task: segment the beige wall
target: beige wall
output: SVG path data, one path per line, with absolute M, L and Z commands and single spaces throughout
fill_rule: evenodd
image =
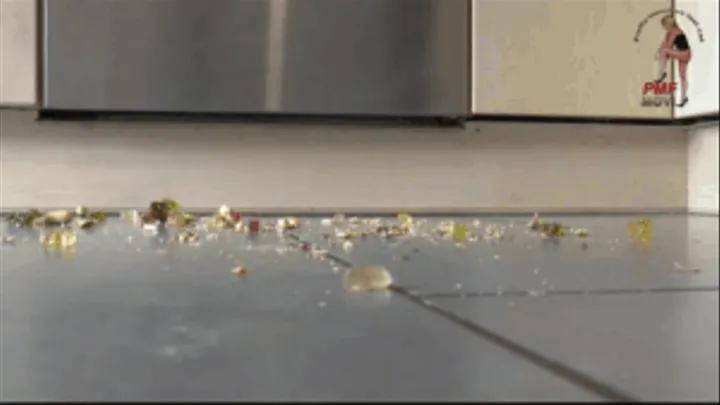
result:
M 0 105 L 11 106 L 34 106 L 37 102 L 37 39 L 36 0 L 0 0 Z
M 143 206 L 153 197 L 172 196 L 192 207 L 211 207 L 226 203 L 263 210 L 282 209 L 307 209 L 332 210 L 350 208 L 371 211 L 474 209 L 496 211 L 548 209 L 577 210 L 604 210 L 685 209 L 687 198 L 687 135 L 679 129 L 575 125 L 499 124 L 481 126 L 477 132 L 458 129 L 397 129 L 266 125 L 135 124 L 35 123 L 31 113 L 4 111 L 0 117 L 1 207 L 38 206 L 70 206 L 79 203 L 101 206 Z
M 639 44 L 632 41 L 639 22 L 651 12 L 670 8 L 670 0 L 545 0 L 523 1 L 475 0 L 473 10 L 475 43 L 474 48 L 474 112 L 480 114 L 512 114 L 671 118 L 670 108 L 641 108 L 640 103 L 643 83 L 657 77 L 658 69 L 653 57 L 663 34 L 657 19 L 653 19 L 644 29 Z
M 718 183 L 719 175 L 719 164 L 718 151 L 719 146 L 718 124 L 692 128 L 690 132 L 690 138 L 688 152 L 688 208 L 692 212 L 711 214 L 718 214 L 719 197 L 720 187 Z

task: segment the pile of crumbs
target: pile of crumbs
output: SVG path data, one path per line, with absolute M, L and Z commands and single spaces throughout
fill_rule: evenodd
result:
M 274 249 L 280 256 L 292 251 L 304 253 L 308 258 L 329 264 L 336 274 L 342 266 L 329 256 L 329 248 L 337 247 L 346 252 L 352 251 L 357 244 L 369 238 L 377 238 L 399 246 L 410 240 L 423 240 L 435 245 L 444 241 L 452 243 L 456 248 L 465 248 L 474 243 L 498 244 L 511 242 L 526 236 L 555 241 L 569 238 L 578 239 L 583 250 L 589 249 L 590 231 L 586 228 L 572 228 L 558 222 L 544 220 L 536 213 L 526 226 L 516 226 L 513 222 L 501 224 L 484 222 L 479 219 L 441 221 L 433 226 L 425 219 L 418 219 L 407 213 L 400 213 L 394 218 L 372 218 L 348 217 L 340 213 L 320 221 L 323 239 L 328 245 L 327 249 L 315 243 L 287 240 L 288 248 Z M 123 220 L 151 235 L 163 230 L 172 232 L 171 242 L 179 245 L 198 246 L 203 242 L 216 240 L 221 232 L 232 232 L 252 235 L 262 233 L 275 232 L 283 236 L 287 231 L 298 230 L 306 226 L 298 218 L 289 217 L 271 221 L 246 216 L 226 205 L 220 206 L 213 215 L 199 216 L 186 212 L 176 200 L 165 198 L 151 202 L 145 210 L 130 210 L 120 214 Z M 82 232 L 100 227 L 107 222 L 108 215 L 104 212 L 91 210 L 83 205 L 71 210 L 53 210 L 45 212 L 33 209 L 9 215 L 8 220 L 12 226 L 23 228 L 44 228 L 39 244 L 47 250 L 74 250 L 82 237 Z M 343 285 L 349 291 L 366 291 L 386 288 L 394 282 L 387 269 L 375 266 L 364 266 L 353 270 L 345 275 Z M 627 225 L 632 240 L 650 240 L 652 227 L 650 220 L 642 219 Z M 394 256 L 397 260 L 410 261 L 422 250 L 416 246 Z M 245 267 L 239 264 L 230 271 L 241 278 L 249 272 Z M 2 245 L 15 245 L 14 236 L 3 236 Z M 678 264 L 675 271 L 683 272 Z

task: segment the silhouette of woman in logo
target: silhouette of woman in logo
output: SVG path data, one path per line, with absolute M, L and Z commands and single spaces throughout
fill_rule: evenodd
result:
M 689 100 L 687 95 L 688 85 L 687 72 L 689 63 L 692 57 L 691 49 L 687 38 L 684 32 L 677 23 L 673 15 L 667 15 L 662 18 L 661 22 L 663 27 L 666 31 L 666 35 L 657 52 L 657 58 L 659 62 L 659 78 L 654 82 L 659 83 L 664 82 L 667 77 L 667 61 L 677 60 L 681 87 L 681 100 L 677 107 L 682 107 L 686 105 Z

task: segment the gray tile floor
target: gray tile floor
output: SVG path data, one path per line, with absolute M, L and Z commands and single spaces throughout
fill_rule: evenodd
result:
M 46 253 L 38 246 L 37 235 L 18 233 L 15 245 L 1 247 L 0 396 L 3 400 L 330 400 L 718 400 L 718 219 L 680 216 L 655 217 L 653 246 L 641 249 L 628 244 L 625 227 L 631 217 L 560 217 L 563 223 L 590 228 L 591 236 L 585 251 L 573 237 L 554 245 L 526 233 L 524 218 L 482 217 L 483 223 L 514 224 L 502 243 L 470 242 L 463 247 L 431 235 L 439 220 L 433 219 L 418 227 L 419 236 L 386 241 L 372 237 L 356 240 L 351 252 L 330 244 L 320 235 L 333 230 L 310 218 L 295 236 L 326 248 L 341 261 L 320 261 L 300 252 L 284 250 L 293 240 L 268 233 L 255 238 L 226 232 L 195 247 L 167 244 L 168 236 L 148 236 L 116 219 L 91 234 L 81 234 L 76 254 L 68 258 Z M 395 291 L 362 295 L 344 293 L 341 286 L 344 261 L 354 264 L 383 264 L 397 280 Z M 250 272 L 241 280 L 229 273 L 235 264 L 243 264 Z M 698 274 L 677 273 L 673 261 L 702 270 Z

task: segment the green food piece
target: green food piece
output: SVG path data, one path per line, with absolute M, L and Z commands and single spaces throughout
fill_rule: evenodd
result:
M 92 220 L 99 222 L 104 222 L 106 221 L 108 217 L 106 213 L 101 211 L 94 211 L 96 212 L 91 212 L 89 216 Z
M 15 213 L 9 216 L 8 220 L 15 223 L 15 225 L 23 227 L 29 227 L 33 225 L 35 221 L 44 215 L 38 210 L 34 209 L 27 210 L 29 211 Z
M 168 211 L 172 213 L 178 213 L 180 210 L 180 204 L 175 200 L 167 198 L 164 199 L 160 201 L 165 204 L 168 208 Z
M 190 215 L 186 214 L 179 214 L 175 219 L 175 221 L 176 225 L 181 227 L 189 225 L 195 222 L 196 218 Z
M 165 202 L 161 201 L 155 201 L 150 204 L 150 216 L 156 220 L 162 223 L 166 223 L 168 219 L 170 213 L 170 209 L 169 205 Z
M 565 227 L 558 223 L 542 223 L 540 227 L 542 234 L 547 237 L 557 238 L 561 237 L 565 235 Z

